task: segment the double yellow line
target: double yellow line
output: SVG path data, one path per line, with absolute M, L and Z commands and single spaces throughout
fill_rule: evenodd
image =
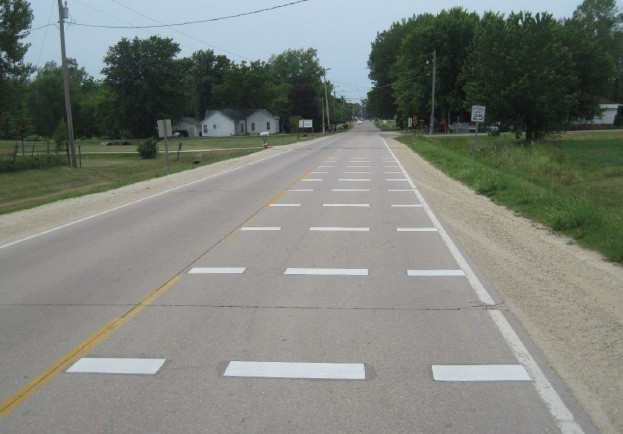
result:
M 106 340 L 114 333 L 136 316 L 165 292 L 177 283 L 182 276 L 178 274 L 169 280 L 134 306 L 122 316 L 114 318 L 63 356 L 56 362 L 15 393 L 0 404 L 0 418 L 7 416 L 15 409 L 41 388 L 52 380 L 76 361 L 87 354 Z

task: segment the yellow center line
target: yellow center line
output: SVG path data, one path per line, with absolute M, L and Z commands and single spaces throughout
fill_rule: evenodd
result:
M 120 317 L 114 318 L 105 325 L 64 355 L 52 365 L 15 393 L 0 404 L 0 418 L 7 416 L 16 408 L 67 368 L 80 358 L 87 354 L 106 340 L 115 332 L 137 315 L 165 292 L 177 283 L 182 276 L 178 274 L 172 278 L 159 288 L 150 294 Z

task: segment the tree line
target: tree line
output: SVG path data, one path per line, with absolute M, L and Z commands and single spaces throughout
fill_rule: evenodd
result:
M 235 62 L 210 50 L 195 51 L 190 57 L 179 57 L 181 46 L 169 38 L 153 36 L 146 38 L 122 39 L 108 50 L 103 60 L 102 79 L 96 80 L 74 59 L 68 59 L 69 79 L 75 137 L 141 138 L 153 136 L 157 119 L 179 120 L 185 116 L 202 120 L 206 110 L 228 108 L 265 108 L 281 118 L 282 127 L 287 131 L 292 117 L 314 119 L 316 126 L 321 126 L 323 101 L 325 96 L 324 69 L 320 64 L 316 49 L 291 49 L 272 56 L 268 61 Z M 22 60 L 29 46 L 21 41 L 27 36 L 33 16 L 28 2 L 24 0 L 0 0 L 0 139 L 19 139 L 34 134 L 50 138 L 65 120 L 62 67 L 55 62 L 49 62 L 39 69 L 26 64 Z M 359 107 L 333 95 L 333 85 L 326 82 L 332 124 L 346 122 Z
M 393 24 L 391 28 L 377 34 L 368 61 L 373 88 L 368 94 L 367 111 L 378 117 L 395 118 L 400 122 L 409 117 L 416 116 L 421 119 L 429 119 L 431 113 L 433 53 L 436 57 L 436 83 L 434 117 L 436 125 L 470 120 L 471 105 L 486 105 L 488 121 L 497 122 L 519 134 L 524 133 L 526 140 L 531 141 L 568 127 L 574 121 L 593 118 L 599 111 L 599 99 L 623 101 L 623 17 L 614 0 L 585 0 L 568 19 L 556 19 L 549 13 L 516 12 L 508 15 L 488 12 L 481 16 L 458 7 L 443 11 L 437 15 L 423 14 Z

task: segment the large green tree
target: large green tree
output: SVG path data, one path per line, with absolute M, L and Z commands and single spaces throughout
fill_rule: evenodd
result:
M 188 99 L 191 105 L 189 112 L 193 114 L 197 119 L 202 119 L 206 110 L 211 109 L 222 108 L 217 106 L 217 102 L 215 94 L 216 87 L 225 81 L 225 75 L 233 63 L 224 55 L 217 55 L 211 50 L 201 50 L 194 52 L 189 60 L 188 69 L 190 86 L 188 87 L 191 91 Z
M 253 61 L 249 63 L 243 61 L 239 64 L 231 64 L 225 69 L 223 82 L 216 85 L 213 90 L 214 94 L 215 108 L 239 108 L 243 109 L 252 108 L 265 108 L 272 110 L 271 104 L 274 100 L 275 94 L 275 88 L 268 65 L 264 62 L 260 61 Z
M 22 0 L 0 0 L 0 137 L 7 138 L 21 136 L 28 121 L 25 117 L 25 113 L 23 95 L 27 77 L 33 68 L 23 62 L 24 56 L 30 44 L 23 43 L 23 39 L 27 37 L 33 17 L 29 2 Z
M 60 119 L 65 117 L 64 92 L 62 73 L 62 67 L 53 62 L 48 62 L 42 68 L 38 69 L 36 74 L 28 86 L 27 98 L 29 111 L 33 124 L 34 132 L 41 135 L 51 137 Z M 75 59 L 68 59 L 68 74 L 75 134 L 77 136 L 90 136 L 96 133 L 93 119 L 88 112 L 83 109 L 85 98 L 95 91 L 96 84 L 93 79 L 84 68 L 79 67 Z
M 533 141 L 552 131 L 559 131 L 568 123 L 578 106 L 578 81 L 572 51 L 565 45 L 563 25 L 547 13 L 533 15 L 526 12 L 510 14 L 506 19 L 500 14 L 487 13 L 481 20 L 475 35 L 472 53 L 465 69 L 467 105 L 478 104 L 487 106 L 487 118 L 502 121 L 511 125 L 518 131 L 525 131 L 527 141 Z
M 115 97 L 118 126 L 122 131 L 135 137 L 154 136 L 158 119 L 177 119 L 183 116 L 186 103 L 184 78 L 189 77 L 183 68 L 188 64 L 176 58 L 180 50 L 178 44 L 167 38 L 152 36 L 146 39 L 135 38 L 131 41 L 125 38 L 109 49 L 104 59 L 105 66 L 102 71 L 105 77 L 104 81 Z

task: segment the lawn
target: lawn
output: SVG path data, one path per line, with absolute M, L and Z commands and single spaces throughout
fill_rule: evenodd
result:
M 527 217 L 574 238 L 579 244 L 599 251 L 612 261 L 623 262 L 623 131 L 566 134 L 531 146 L 515 141 L 514 136 L 504 135 L 499 137 L 479 136 L 474 152 L 474 136 L 444 136 L 404 135 L 399 139 L 446 173 L 468 185 L 478 193 Z
M 152 160 L 139 159 L 135 144 L 124 146 L 106 146 L 98 140 L 76 140 L 76 146 L 80 153 L 81 168 L 74 169 L 64 166 L 0 173 L 0 215 L 41 205 L 61 199 L 113 189 L 133 183 L 185 170 L 190 170 L 199 166 L 249 154 L 263 149 L 263 138 L 256 136 L 242 136 L 219 138 L 180 138 L 168 140 L 170 171 L 167 173 L 164 146 L 164 141 L 159 143 L 159 156 Z M 33 155 L 44 155 L 48 152 L 46 142 L 28 142 L 24 144 L 4 141 L 0 143 L 0 158 L 12 158 L 15 146 L 18 146 L 17 158 L 27 158 Z M 268 143 L 271 147 L 297 142 L 297 135 L 280 134 L 268 137 Z M 319 137 L 319 134 L 300 135 L 300 140 L 308 140 Z

